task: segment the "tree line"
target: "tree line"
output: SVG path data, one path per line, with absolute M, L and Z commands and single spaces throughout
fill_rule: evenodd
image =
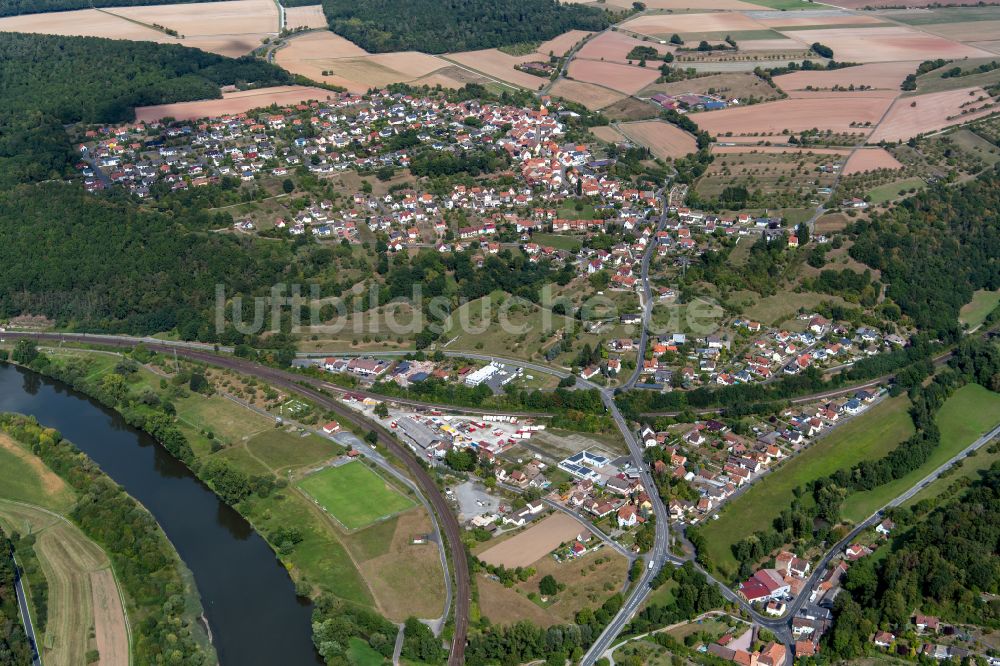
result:
M 0 666 L 20 666 L 31 662 L 32 650 L 23 628 L 16 596 L 15 584 L 17 573 L 12 556 L 13 545 L 8 534 L 0 526 Z

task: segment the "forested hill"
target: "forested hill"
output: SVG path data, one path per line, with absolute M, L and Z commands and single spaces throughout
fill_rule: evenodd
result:
M 910 198 L 869 222 L 858 222 L 849 230 L 856 240 L 850 250 L 851 257 L 882 271 L 881 280 L 888 285 L 887 294 L 919 329 L 952 338 L 958 328 L 959 309 L 971 300 L 973 290 L 1000 290 L 1000 170 L 995 170 L 959 187 L 941 185 Z
M 601 30 L 608 26 L 608 20 L 603 10 L 576 5 L 561 4 L 556 0 L 323 0 L 323 8 L 332 30 L 371 52 L 414 50 L 430 53 L 439 53 L 483 49 L 518 43 L 547 40 L 571 29 Z
M 99 8 L 164 4 L 164 0 L 0 0 L 0 16 L 7 16 L 84 9 L 95 7 Z M 170 0 L 171 3 L 179 3 L 212 1 L 214 0 Z
M 72 158 L 70 143 L 61 125 L 80 121 L 98 123 L 132 120 L 136 106 L 221 97 L 220 86 L 233 84 L 244 86 L 279 85 L 291 82 L 290 74 L 268 63 L 250 58 L 232 59 L 183 46 L 91 38 L 9 33 L 0 33 L 0 189 L 17 183 L 41 180 L 63 173 Z

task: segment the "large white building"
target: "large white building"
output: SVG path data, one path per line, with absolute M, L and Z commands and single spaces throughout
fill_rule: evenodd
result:
M 472 387 L 478 386 L 489 379 L 498 372 L 500 371 L 500 367 L 493 363 L 487 365 L 469 374 L 464 381 L 467 386 Z

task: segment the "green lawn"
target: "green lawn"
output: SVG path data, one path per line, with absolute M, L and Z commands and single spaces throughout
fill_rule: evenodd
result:
M 192 394 L 176 403 L 177 412 L 180 420 L 199 430 L 211 430 L 217 438 L 229 443 L 238 442 L 244 438 L 273 427 L 273 420 L 256 413 L 220 395 L 206 396 L 199 394 Z
M 920 189 L 924 187 L 925 183 L 923 179 L 915 177 L 884 184 L 869 191 L 872 204 L 881 204 L 899 197 L 900 190 L 908 190 L 912 188 Z
M 577 204 L 569 200 L 557 209 L 557 214 L 560 219 L 564 219 L 577 220 L 582 219 L 591 220 L 596 219 L 594 206 L 590 204 L 581 203 L 580 210 L 577 210 Z
M 971 330 L 982 324 L 985 319 L 1000 303 L 1000 291 L 993 291 L 979 290 L 974 293 L 971 302 L 962 307 L 959 318 L 962 323 L 967 324 Z
M 359 461 L 354 461 L 341 466 L 329 468 L 305 478 L 297 485 L 316 500 L 346 528 L 352 530 L 361 528 L 382 518 L 396 514 L 414 505 L 413 501 L 390 486 L 376 473 Z
M 732 545 L 756 531 L 769 529 L 782 510 L 791 505 L 794 488 L 862 460 L 879 458 L 913 434 L 914 428 L 908 413 L 909 401 L 904 395 L 885 401 L 867 412 L 835 428 L 832 432 L 786 463 L 727 506 L 719 515 L 719 519 L 707 521 L 701 531 L 706 540 L 706 553 L 717 567 L 727 575 L 735 574 L 737 563 L 731 551 Z
M 551 246 L 559 249 L 573 252 L 577 252 L 581 246 L 581 242 L 579 238 L 565 235 L 548 233 L 536 233 L 532 235 L 532 241 L 543 246 Z
M 44 465 L 42 461 L 21 447 L 6 435 L 2 434 L 0 444 L 0 497 L 7 499 L 24 502 L 61 512 L 66 511 L 74 502 L 74 495 L 69 486 Z
M 913 485 L 1000 422 L 1000 394 L 992 392 L 977 384 L 969 384 L 956 391 L 944 404 L 938 414 L 936 420 L 941 432 L 941 441 L 925 464 L 902 478 L 869 491 L 854 493 L 845 500 L 842 511 L 843 518 L 855 522 L 862 520 Z
M 388 661 L 384 657 L 373 649 L 368 643 L 361 639 L 356 637 L 349 638 L 349 645 L 347 655 L 350 662 L 356 666 L 380 666 Z
M 275 470 L 300 467 L 319 463 L 334 457 L 343 452 L 344 448 L 329 439 L 313 434 L 303 437 L 296 432 L 289 433 L 282 429 L 272 429 L 255 435 L 246 442 L 247 449 L 257 458 Z

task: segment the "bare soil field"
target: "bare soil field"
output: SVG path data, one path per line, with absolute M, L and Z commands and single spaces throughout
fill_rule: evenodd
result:
M 847 161 L 842 172 L 844 176 L 880 169 L 901 169 L 903 165 L 883 148 L 858 149 Z
M 483 552 L 479 557 L 482 561 L 495 565 L 502 565 L 508 568 L 514 568 L 520 566 L 528 566 L 546 555 L 561 544 L 575 538 L 582 530 L 581 524 L 564 513 L 556 513 L 550 515 L 531 527 L 511 538 Z
M 590 128 L 591 133 L 601 140 L 610 143 L 616 143 L 629 140 L 628 138 L 611 126 L 599 126 Z
M 149 41 L 165 43 L 175 43 L 179 41 L 159 31 L 130 22 L 106 12 L 94 9 L 75 10 L 77 11 L 53 12 L 0 18 L 0 32 L 15 32 L 75 36 L 88 36 L 141 41 Z
M 834 10 L 827 12 L 809 12 L 804 16 L 797 14 L 784 13 L 777 15 L 766 17 L 759 16 L 755 17 L 760 23 L 776 29 L 789 28 L 797 28 L 815 26 L 833 26 L 840 25 L 847 26 L 884 24 L 883 20 L 875 16 L 849 13 Z
M 800 71 L 775 77 L 774 81 L 782 89 L 787 91 L 805 89 L 808 85 L 817 88 L 831 88 L 835 86 L 869 86 L 873 88 L 899 91 L 899 86 L 908 74 L 914 73 L 920 61 L 909 61 L 876 63 L 826 71 Z
M 661 45 L 654 41 L 644 41 L 618 31 L 607 31 L 593 38 L 577 52 L 576 57 L 584 59 L 601 60 L 624 63 L 628 62 L 627 55 L 635 46 L 646 46 L 654 48 L 662 54 L 671 50 L 665 45 Z
M 895 99 L 901 92 L 888 89 L 875 89 L 873 90 L 860 90 L 848 91 L 820 90 L 816 91 L 798 90 L 793 90 L 786 93 L 789 99 L 811 99 L 870 98 Z
M 559 79 L 550 90 L 552 95 L 565 98 L 582 104 L 592 110 L 598 110 L 622 99 L 625 95 L 605 88 L 582 82 Z
M 760 52 L 771 51 L 786 52 L 796 50 L 802 48 L 802 44 L 794 40 L 785 38 L 786 39 L 773 39 L 739 40 L 738 43 L 740 52 Z
M 567 32 L 541 43 L 536 51 L 538 53 L 547 56 L 551 53 L 557 56 L 562 56 L 568 51 L 578 42 L 588 35 L 594 34 L 588 31 L 578 30 L 571 30 Z
M 297 27 L 304 27 L 312 29 L 321 29 L 326 28 L 328 24 L 321 5 L 308 5 L 310 6 L 289 7 L 285 8 L 286 25 L 288 29 L 294 29 Z
M 620 91 L 629 95 L 634 94 L 654 82 L 659 76 L 659 72 L 654 68 L 625 65 L 599 61 L 574 59 L 569 66 L 568 75 L 577 80 L 598 85 Z
M 960 124 L 995 112 L 996 108 L 981 110 L 983 105 L 990 101 L 976 102 L 977 98 L 988 95 L 980 88 L 967 88 L 957 90 L 926 94 L 897 99 L 883 120 L 869 138 L 869 142 L 906 140 L 918 134 L 935 131 L 951 125 Z M 963 114 L 963 109 L 971 112 Z
M 761 99 L 769 99 L 778 97 L 778 93 L 762 79 L 751 73 L 735 72 L 714 74 L 684 81 L 680 81 L 669 83 L 655 83 L 640 91 L 640 96 L 651 96 L 657 93 L 664 93 L 670 95 L 678 95 L 686 93 L 709 94 L 710 88 L 716 94 L 729 98 L 737 98 L 743 100 L 752 96 Z
M 188 120 L 232 114 L 242 113 L 255 108 L 267 107 L 273 104 L 282 105 L 294 104 L 310 100 L 325 100 L 336 93 L 321 88 L 302 86 L 278 86 L 223 94 L 223 99 L 202 100 L 136 108 L 136 121 L 151 122 L 166 117 L 172 117 L 179 120 Z
M 669 35 L 677 33 L 729 32 L 762 30 L 761 24 L 742 13 L 724 12 L 711 13 L 643 15 L 622 24 L 623 29 L 653 36 Z
M 921 60 L 931 56 L 938 58 L 954 59 L 984 57 L 989 54 L 981 50 L 937 36 L 902 26 L 887 26 L 861 30 L 848 28 L 787 31 L 783 34 L 806 45 L 819 42 L 831 48 L 836 59 L 855 62 L 880 62 L 910 60 Z
M 533 90 L 546 83 L 547 79 L 514 69 L 515 65 L 540 59 L 540 54 L 530 54 L 522 56 L 511 56 L 497 49 L 488 49 L 476 51 L 454 53 L 443 56 L 448 60 L 508 83 Z
M 476 83 L 484 85 L 494 81 L 491 79 L 462 67 L 455 65 L 442 68 L 428 75 L 414 80 L 410 83 L 415 86 L 426 85 L 432 87 L 439 85 L 446 88 L 460 88 L 469 83 Z
M 745 107 L 731 108 L 697 115 L 697 122 L 702 129 L 718 137 L 732 131 L 733 135 L 760 133 L 772 133 L 781 134 L 784 129 L 794 132 L 816 128 L 847 132 L 868 132 L 862 127 L 851 127 L 851 123 L 877 122 L 891 103 L 890 99 L 872 98 L 854 98 L 845 96 L 841 98 L 823 99 L 787 99 Z
M 970 42 L 970 45 L 983 50 L 996 54 L 1000 54 L 1000 40 L 989 40 L 991 41 Z
M 649 148 L 656 157 L 669 158 L 681 157 L 696 150 L 696 144 L 694 139 L 691 135 L 672 124 L 656 120 L 623 124 L 619 126 L 620 130 L 633 141 Z

